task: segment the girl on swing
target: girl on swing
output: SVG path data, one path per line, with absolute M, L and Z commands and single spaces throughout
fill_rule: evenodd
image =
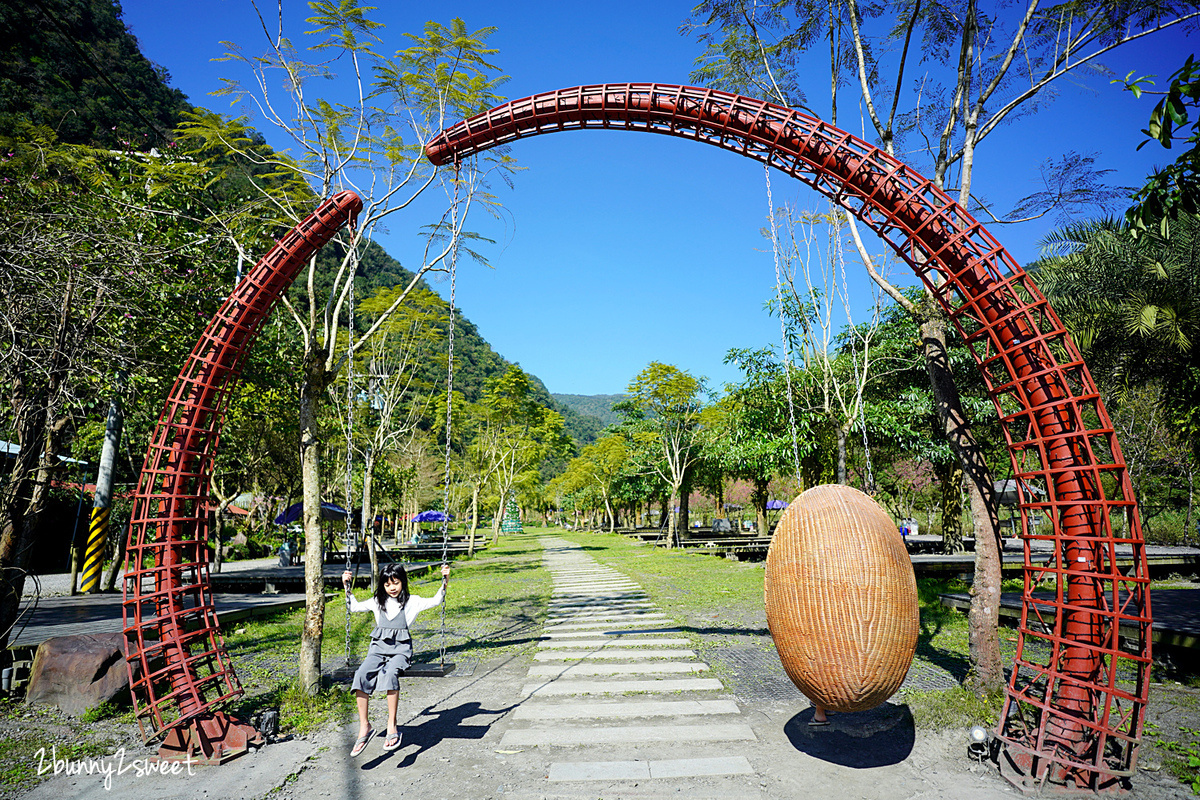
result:
M 428 598 L 410 594 L 406 572 L 402 564 L 388 563 L 381 567 L 374 596 L 364 601 L 357 600 L 351 592 L 352 575 L 349 570 L 344 571 L 342 577 L 350 612 L 373 611 L 376 625 L 372 633 L 369 649 L 354 677 L 352 687 L 356 695 L 359 720 L 358 737 L 351 751 L 351 756 L 359 756 L 375 732 L 368 721 L 368 702 L 382 673 L 382 688 L 386 691 L 388 712 L 385 751 L 395 750 L 401 745 L 401 735 L 397 728 L 399 677 L 409 666 L 413 655 L 413 647 L 409 627 L 420 612 L 438 606 L 443 601 L 450 571 L 448 563 L 442 566 L 442 583 L 435 596 Z

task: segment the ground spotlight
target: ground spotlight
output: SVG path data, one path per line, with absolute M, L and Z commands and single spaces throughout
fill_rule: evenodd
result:
M 984 727 L 977 725 L 971 728 L 968 735 L 969 740 L 968 747 L 968 755 L 973 759 L 980 762 L 984 761 L 988 758 L 990 749 L 989 744 L 989 733 Z

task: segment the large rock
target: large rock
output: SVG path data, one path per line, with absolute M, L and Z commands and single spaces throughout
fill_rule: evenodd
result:
M 129 685 L 124 655 L 123 633 L 109 633 L 105 634 L 85 634 L 50 638 L 40 645 L 35 656 L 26 695 L 27 702 L 55 705 L 67 714 L 78 715 L 122 694 L 128 695 Z

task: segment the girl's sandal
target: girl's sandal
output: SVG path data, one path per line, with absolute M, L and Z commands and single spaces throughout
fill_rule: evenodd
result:
M 396 732 L 388 735 L 384 742 L 383 749 L 386 751 L 393 751 L 401 746 L 402 739 L 401 732 Z
M 350 752 L 351 757 L 357 756 L 362 753 L 370 739 L 371 739 L 375 732 L 373 729 L 369 729 L 367 733 L 357 739 Z

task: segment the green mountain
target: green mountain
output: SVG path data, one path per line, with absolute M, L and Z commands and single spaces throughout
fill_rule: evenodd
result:
M 564 407 L 569 408 L 581 415 L 598 420 L 602 428 L 621 422 L 621 417 L 611 409 L 615 403 L 627 399 L 627 395 L 589 395 L 553 394 L 552 397 L 555 402 Z
M 169 87 L 169 75 L 142 55 L 137 41 L 120 19 L 120 5 L 110 0 L 37 0 L 0 3 L 0 137 L 9 137 L 24 123 L 50 127 L 61 142 L 141 150 L 162 145 L 168 133 L 190 108 L 184 93 Z
M 595 441 L 606 426 L 601 420 L 593 416 L 583 414 L 574 408 L 554 400 L 552 407 L 564 416 L 564 427 L 568 434 L 582 447 Z M 551 395 L 552 399 L 559 395 Z
M 455 318 L 455 388 L 469 402 L 476 402 L 482 394 L 487 381 L 504 373 L 512 363 L 495 351 L 479 332 L 475 324 L 458 309 Z M 377 243 L 371 242 L 364 248 L 355 282 L 355 292 L 358 299 L 368 297 L 378 289 L 409 284 L 414 273 L 404 267 Z M 318 253 L 318 284 L 329 281 L 342 255 L 335 246 L 328 246 Z M 439 365 L 435 359 L 421 364 L 419 379 L 428 385 L 443 386 L 446 379 L 444 364 Z M 536 399 L 547 408 L 556 408 L 546 387 L 536 376 L 530 374 Z M 442 328 L 440 349 L 443 354 L 448 348 L 448 329 Z M 443 308 L 448 308 L 448 303 L 439 299 Z M 361 328 L 365 320 L 358 319 L 357 324 Z M 422 282 L 422 287 L 429 290 L 428 284 Z

